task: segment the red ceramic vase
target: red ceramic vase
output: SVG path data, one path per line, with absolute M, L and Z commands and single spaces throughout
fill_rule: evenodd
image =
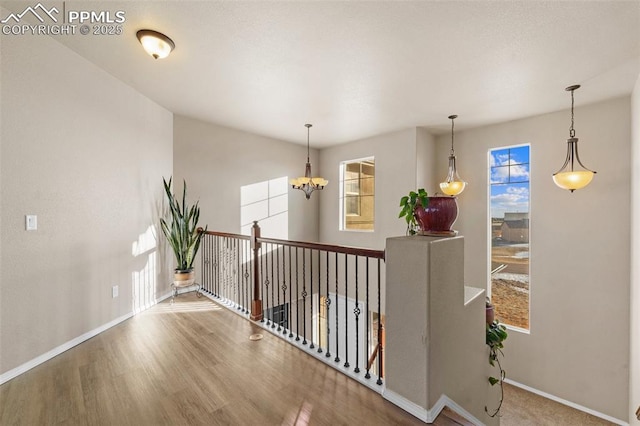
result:
M 453 232 L 451 228 L 457 218 L 458 213 L 457 198 L 449 196 L 430 196 L 427 208 L 417 206 L 414 213 L 421 230 L 423 234 L 429 234 L 448 233 Z

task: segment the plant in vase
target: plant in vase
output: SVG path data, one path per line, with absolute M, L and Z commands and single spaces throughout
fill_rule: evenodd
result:
M 491 376 L 487 379 L 492 386 L 499 384 L 500 386 L 500 400 L 497 408 L 490 413 L 488 409 L 485 405 L 485 412 L 491 417 L 499 416 L 504 397 L 503 385 L 506 374 L 500 363 L 500 356 L 504 356 L 502 350 L 504 347 L 503 341 L 507 339 L 508 335 L 505 326 L 501 324 L 496 320 L 486 324 L 486 343 L 489 348 L 489 363 L 492 367 L 496 367 L 500 373 L 498 378 Z
M 186 202 L 187 187 L 185 181 L 183 188 L 182 201 L 180 202 L 171 191 L 172 181 L 171 177 L 168 182 L 163 178 L 163 182 L 170 209 L 170 218 L 167 222 L 164 218 L 160 219 L 162 231 L 170 244 L 175 256 L 177 264 L 174 277 L 174 286 L 186 286 L 194 284 L 195 280 L 195 273 L 193 269 L 193 262 L 200 246 L 201 239 L 206 227 L 203 232 L 198 232 L 198 224 L 200 213 L 200 209 L 197 201 L 194 205 L 190 206 Z
M 416 191 L 412 191 L 401 198 L 399 218 L 404 217 L 407 223 L 407 235 L 413 235 L 418 234 L 433 236 L 452 236 L 458 233 L 450 228 L 457 218 L 458 210 L 456 198 L 451 196 L 430 196 L 422 187 Z
M 414 235 L 418 233 L 419 227 L 415 213 L 417 206 L 428 206 L 429 201 L 427 192 L 421 187 L 418 192 L 412 191 L 407 195 L 401 198 L 400 203 L 401 210 L 398 217 L 400 218 L 404 217 L 407 224 L 407 235 Z

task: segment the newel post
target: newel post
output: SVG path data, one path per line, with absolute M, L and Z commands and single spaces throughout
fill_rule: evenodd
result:
M 260 237 L 260 228 L 257 221 L 253 222 L 251 237 L 251 247 L 253 251 L 253 296 L 251 304 L 251 310 L 250 319 L 254 321 L 259 321 L 263 319 L 262 301 L 260 294 L 260 281 L 259 268 L 261 242 L 257 242 Z

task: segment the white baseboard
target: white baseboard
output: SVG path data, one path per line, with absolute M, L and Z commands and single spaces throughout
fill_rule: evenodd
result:
M 572 402 L 547 393 L 509 379 L 505 379 L 504 382 L 514 386 L 544 397 L 551 400 L 597 417 L 618 425 L 625 426 L 629 426 L 629 423 L 626 422 L 588 408 Z
M 41 364 L 99 334 L 113 327 L 156 304 L 161 301 L 171 296 L 171 292 L 156 298 L 155 302 L 150 303 L 141 308 L 136 309 L 136 312 L 130 312 L 103 325 L 71 340 L 66 342 L 59 346 L 21 365 L 0 375 L 0 385 L 1 385 L 20 375 Z
M 453 411 L 475 425 L 483 426 L 484 424 L 463 408 L 445 395 L 441 395 L 437 402 L 428 410 L 420 406 L 398 394 L 385 388 L 383 395 L 384 398 L 426 423 L 433 423 L 444 408 L 446 406 Z

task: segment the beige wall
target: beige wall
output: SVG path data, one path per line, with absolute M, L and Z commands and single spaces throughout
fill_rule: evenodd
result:
M 416 187 L 416 129 L 407 129 L 320 150 L 321 174 L 332 182 L 324 191 L 320 206 L 320 221 L 319 234 L 321 242 L 379 249 L 384 249 L 386 237 L 405 235 L 406 223 L 398 219 L 399 201 L 402 196 Z M 339 231 L 339 172 L 340 162 L 375 156 L 376 191 L 375 196 L 375 231 Z
M 169 289 L 150 228 L 156 224 L 162 192 L 160 176 L 172 173 L 172 114 L 61 45 L 46 36 L 3 36 L 1 48 L 1 157 L 0 178 L 2 206 L 1 214 L 0 331 L 0 374 L 7 372 L 65 343 L 130 313 L 143 302 L 152 302 L 156 295 Z M 25 232 L 25 214 L 38 215 L 38 231 Z M 119 297 L 111 298 L 113 285 L 119 285 Z
M 240 233 L 240 187 L 284 176 L 292 178 L 304 175 L 307 151 L 305 146 L 281 141 L 181 116 L 174 116 L 174 178 L 181 190 L 183 178 L 187 180 L 189 200 L 200 200 L 202 225 L 208 225 L 210 230 Z M 302 191 L 289 188 L 288 196 L 289 216 L 289 240 L 318 241 L 318 207 L 319 199 L 327 196 L 326 191 L 315 191 L 307 201 Z M 313 175 L 318 175 L 320 169 L 316 150 L 310 150 Z M 301 123 L 301 140 L 304 140 L 306 131 Z M 335 186 L 337 182 L 330 179 L 329 187 Z
M 629 412 L 630 424 L 640 425 L 640 421 L 635 417 L 635 412 L 640 406 L 640 76 L 639 76 L 632 95 L 631 108 L 631 128 L 632 134 L 631 151 L 631 258 L 631 327 L 630 376 L 630 389 Z
M 589 187 L 572 193 L 557 188 L 550 177 L 564 161 L 570 116 L 568 110 L 456 133 L 456 150 L 459 172 L 470 184 L 459 198 L 460 213 L 456 227 L 465 238 L 465 278 L 468 285 L 485 286 L 488 280 L 488 263 L 489 235 L 487 195 L 487 153 L 489 149 L 523 143 L 531 143 L 531 334 L 512 331 L 506 344 L 505 369 L 510 379 L 624 421 L 628 420 L 629 356 L 629 285 L 630 163 L 630 99 L 625 97 L 577 108 L 575 126 L 583 162 L 599 172 Z M 450 147 L 448 134 L 438 137 L 438 158 L 443 158 Z M 446 161 L 438 162 L 438 176 L 446 173 Z

